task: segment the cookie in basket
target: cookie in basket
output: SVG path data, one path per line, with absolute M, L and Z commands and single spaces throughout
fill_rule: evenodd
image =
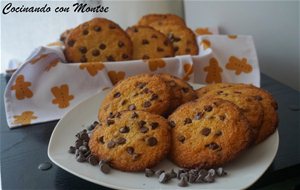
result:
M 150 26 L 166 35 L 173 44 L 175 55 L 187 55 L 185 54 L 193 55 L 197 55 L 198 53 L 198 46 L 197 44 L 196 37 L 192 30 L 185 26 L 180 25 L 168 24 L 160 25 L 159 22 L 154 22 L 150 24 Z
M 124 171 L 140 171 L 154 166 L 166 156 L 170 147 L 170 134 L 167 120 L 160 116 L 142 111 L 125 111 L 117 113 L 117 117 L 110 119 L 108 123 L 103 123 L 101 127 L 97 128 L 92 134 L 89 142 L 89 146 L 92 154 L 97 156 L 101 160 L 109 160 L 111 167 Z
M 172 112 L 180 105 L 195 99 L 197 98 L 196 92 L 194 91 L 192 86 L 187 83 L 186 81 L 182 80 L 177 77 L 170 75 L 166 73 L 161 73 L 157 76 L 160 76 L 166 83 L 170 88 L 171 90 L 171 100 L 169 112 L 171 113 Z
M 115 113 L 125 110 L 141 110 L 153 113 L 160 115 L 164 115 L 168 110 L 170 103 L 171 93 L 169 88 L 159 76 L 148 74 L 139 74 L 141 75 L 136 75 L 123 80 L 116 85 L 108 94 L 104 99 L 100 108 L 98 117 L 100 121 L 105 121 L 109 118 L 115 117 Z
M 133 55 L 132 43 L 129 37 L 126 32 L 121 29 L 119 25 L 109 20 L 102 18 L 95 18 L 91 20 L 80 25 L 71 31 L 68 36 L 65 42 L 65 55 L 68 62 L 79 62 L 118 61 L 131 60 Z
M 201 100 L 197 99 L 197 100 L 187 103 L 179 107 L 169 118 L 169 122 L 172 127 L 171 133 L 172 139 L 170 155 L 172 160 L 180 167 L 189 168 L 199 167 L 210 168 L 220 166 L 234 159 L 253 142 L 253 136 L 247 120 L 236 105 L 228 101 L 220 99 L 209 99 Z
M 163 25 L 167 23 L 170 24 L 170 23 L 178 25 L 182 25 L 185 26 L 185 21 L 180 17 L 176 15 L 172 14 L 149 14 L 144 16 L 139 20 L 138 25 L 147 26 L 148 26 L 154 22 L 159 22 L 160 25 Z
M 130 37 L 133 44 L 133 58 L 134 60 L 141 59 L 150 59 L 157 58 L 172 57 L 174 56 L 174 52 L 172 43 L 170 43 L 168 39 L 165 35 L 154 29 L 148 26 L 135 26 L 128 28 L 126 31 L 127 33 Z

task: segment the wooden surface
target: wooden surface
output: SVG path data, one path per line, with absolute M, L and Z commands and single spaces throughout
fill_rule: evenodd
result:
M 57 121 L 14 129 L 9 129 L 6 121 L 3 100 L 3 96 L 6 80 L 5 76 L 1 74 L 1 126 L 0 130 L 1 162 L 1 168 L 2 188 L 5 189 L 79 189 L 109 189 L 81 179 L 61 169 L 53 164 L 52 168 L 46 171 L 42 171 L 38 169 L 39 164 L 45 162 L 50 162 L 47 154 L 47 150 L 49 139 Z M 262 74 L 262 87 L 272 93 L 278 102 L 279 108 L 278 112 L 280 118 L 279 129 L 280 142 L 278 152 L 273 163 L 264 175 L 252 186 L 248 189 L 254 189 L 300 175 L 300 111 L 291 111 L 290 106 L 300 108 L 300 93 Z

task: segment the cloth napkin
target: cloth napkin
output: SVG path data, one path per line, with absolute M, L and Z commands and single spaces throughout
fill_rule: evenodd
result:
M 258 62 L 255 47 L 251 36 L 229 35 L 217 35 L 217 28 L 197 28 L 195 31 L 199 47 L 199 54 L 195 56 L 186 55 L 160 59 L 140 60 L 113 62 L 107 62 L 77 63 L 70 64 L 66 63 L 62 47 L 60 43 L 54 43 L 49 46 L 41 47 L 36 48 L 28 58 L 18 69 L 12 76 L 6 87 L 4 98 L 7 121 L 10 128 L 45 122 L 62 118 L 64 114 L 70 110 L 79 103 L 98 92 L 111 87 L 119 81 L 127 77 L 141 73 L 169 73 L 189 82 L 196 83 L 206 84 L 222 82 L 245 83 L 250 83 L 260 87 L 260 75 Z

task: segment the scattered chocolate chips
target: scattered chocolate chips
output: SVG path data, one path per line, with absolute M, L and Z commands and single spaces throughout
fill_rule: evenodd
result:
M 212 111 L 213 107 L 212 109 L 212 106 L 208 105 L 205 105 L 204 108 L 205 111 L 208 112 Z
M 83 30 L 83 34 L 82 32 L 83 35 L 88 35 L 89 33 L 89 31 L 87 30 Z
M 114 141 L 110 141 L 109 143 L 108 141 L 107 147 L 110 149 L 115 147 L 116 143 Z
M 115 98 L 117 98 L 121 96 L 121 93 L 120 92 L 116 92 L 113 96 Z
M 155 137 L 151 137 L 147 139 L 147 144 L 150 146 L 155 146 L 157 143 L 158 142 L 156 138 Z
M 214 182 L 215 180 L 214 176 L 213 176 L 210 174 L 208 174 L 208 175 L 204 177 L 204 181 L 210 183 Z
M 83 154 L 79 154 L 76 158 L 77 161 L 80 162 L 85 162 L 86 160 L 86 159 Z
M 106 47 L 106 45 L 104 44 L 100 44 L 99 47 L 100 49 L 104 50 Z
M 121 145 L 126 143 L 126 139 L 122 137 L 119 137 L 116 141 L 117 144 Z
M 75 154 L 76 148 L 74 146 L 70 146 L 68 152 L 72 154 Z
M 98 158 L 96 156 L 92 155 L 88 157 L 88 162 L 92 165 L 94 166 L 98 164 L 99 162 Z
M 211 129 L 206 127 L 202 129 L 200 133 L 204 136 L 208 136 L 211 132 Z
M 181 178 L 179 184 L 178 182 L 178 186 L 183 187 L 189 186 L 188 185 L 187 179 L 188 178 L 185 177 Z
M 109 165 L 105 162 L 100 162 L 99 165 L 100 171 L 105 174 L 106 174 L 110 173 L 110 169 L 111 169 Z
M 184 143 L 185 139 L 186 138 L 182 135 L 181 135 L 177 137 L 177 140 L 181 142 L 182 143 Z
M 156 129 L 159 125 L 159 123 L 157 122 L 154 122 L 150 123 L 150 125 L 152 130 Z
M 184 125 L 192 123 L 192 120 L 189 118 L 185 118 L 184 123 Z
M 154 94 L 151 95 L 150 101 L 152 101 L 158 99 L 159 96 L 158 95 L 154 93 Z
M 98 121 L 94 121 L 94 123 L 87 128 L 89 131 L 95 130 L 93 129 L 100 123 Z
M 75 148 L 78 149 L 83 143 L 83 141 L 79 139 L 78 138 L 75 142 Z
M 169 126 L 172 128 L 174 128 L 176 125 L 174 121 L 170 120 L 171 121 L 168 121 Z
M 128 133 L 130 130 L 128 126 L 123 126 L 125 127 L 121 127 L 119 130 L 120 133 Z
M 145 39 L 143 39 L 142 42 L 143 45 L 148 44 L 149 44 L 149 41 Z
M 195 120 L 199 120 L 203 117 L 204 113 L 203 112 L 199 112 L 195 115 L 194 119 L 195 117 Z
M 227 174 L 222 167 L 220 167 L 216 169 L 216 172 L 217 176 L 221 176 L 219 177 L 223 176 L 227 175 Z
M 94 49 L 92 52 L 92 55 L 95 56 L 99 56 L 100 55 L 100 51 L 98 49 Z
M 134 148 L 132 147 L 127 147 L 126 150 L 127 153 L 131 155 L 134 153 Z
M 130 111 L 135 110 L 136 110 L 136 106 L 134 104 L 130 104 L 128 107 L 128 108 Z
M 150 177 L 154 175 L 154 170 L 147 168 L 145 170 L 145 175 L 146 177 Z
M 149 101 L 147 101 L 143 103 L 143 107 L 146 108 L 150 107 L 151 106 L 151 102 Z

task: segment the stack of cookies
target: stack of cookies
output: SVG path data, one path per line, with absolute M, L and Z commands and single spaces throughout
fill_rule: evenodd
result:
M 195 35 L 185 24 L 184 20 L 175 15 L 169 14 L 150 14 L 141 18 L 137 25 L 130 27 L 125 31 L 117 24 L 110 20 L 102 18 L 95 18 L 76 27 L 76 28 L 67 30 L 61 35 L 60 39 L 64 44 L 65 47 L 64 52 L 67 61 L 71 63 L 76 62 L 89 62 L 122 61 L 142 59 L 147 59 L 171 57 L 178 55 L 186 55 L 184 54 L 194 55 L 198 54 L 198 47 Z
M 206 86 L 195 91 L 188 83 L 176 77 L 166 74 L 142 74 L 131 77 L 119 82 L 108 94 L 104 99 L 100 107 L 98 116 L 100 123 L 93 132 L 89 144 L 92 154 L 100 160 L 109 160 L 112 167 L 125 171 L 140 171 L 154 166 L 168 155 L 175 164 L 184 168 L 212 168 L 223 165 L 234 159 L 243 151 L 252 145 L 260 143 L 275 131 L 278 123 L 277 108 L 276 102 L 269 93 L 252 85 L 240 84 L 229 84 L 223 83 Z

